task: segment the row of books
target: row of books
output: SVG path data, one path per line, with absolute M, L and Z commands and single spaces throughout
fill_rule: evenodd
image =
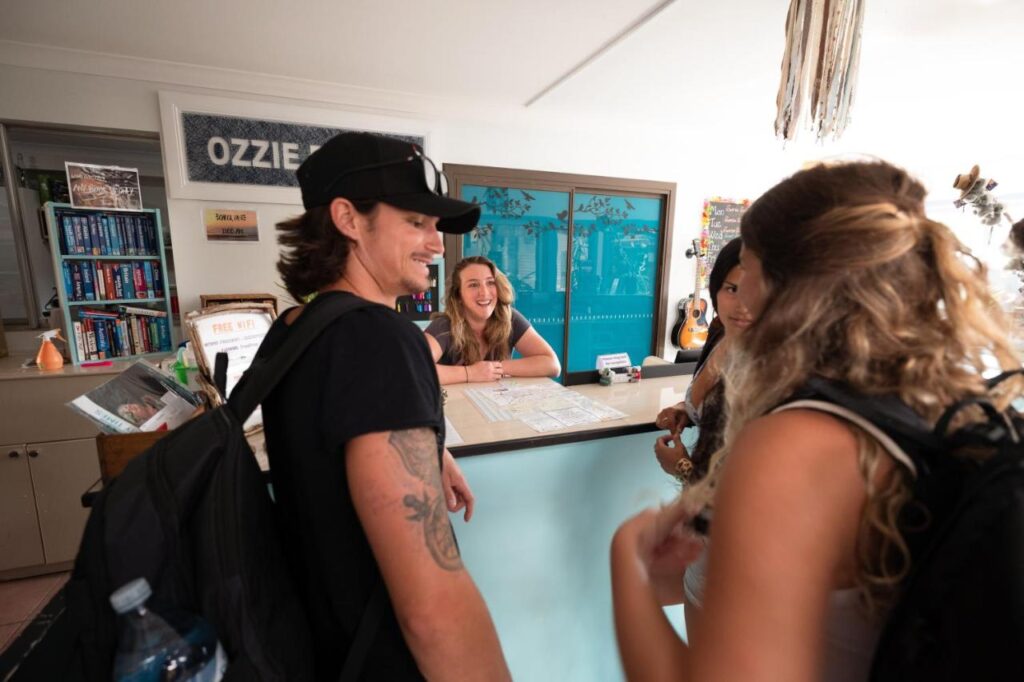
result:
M 159 256 L 159 245 L 155 223 L 152 214 L 110 213 L 80 213 L 57 211 L 55 215 L 57 224 L 60 228 L 61 253 L 65 255 L 104 255 Z
M 72 322 L 74 341 L 80 362 L 130 356 L 144 353 L 165 352 L 172 350 L 169 321 L 166 312 L 119 305 L 116 311 L 84 308 L 78 311 L 78 318 Z
M 62 261 L 62 271 L 65 290 L 68 301 L 103 301 L 141 299 L 157 299 L 164 297 L 164 278 L 158 261 L 134 261 L 128 262 L 106 261 Z

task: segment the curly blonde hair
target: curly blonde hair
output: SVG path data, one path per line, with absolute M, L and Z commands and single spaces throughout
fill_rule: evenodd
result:
M 514 300 L 514 291 L 508 279 L 491 260 L 482 256 L 464 257 L 452 270 L 445 297 L 445 312 L 440 314 L 448 316 L 450 323 L 451 345 L 454 356 L 462 358 L 465 365 L 471 365 L 485 358 L 486 351 L 492 351 L 493 355 L 488 359 L 505 360 L 510 358 L 509 341 L 512 330 L 512 304 Z M 497 291 L 497 300 L 494 312 L 485 324 L 484 335 L 485 348 L 481 348 L 466 319 L 461 294 L 462 288 L 461 273 L 469 266 L 474 264 L 488 267 L 495 279 Z
M 864 395 L 896 395 L 932 424 L 947 406 L 964 397 L 984 393 L 985 356 L 994 357 L 1004 370 L 1021 366 L 1009 342 L 1002 313 L 987 287 L 986 269 L 946 226 L 929 219 L 924 212 L 925 189 L 903 170 L 881 161 L 816 167 L 799 172 L 775 186 L 750 206 L 740 222 L 743 245 L 761 259 L 767 293 L 766 304 L 756 323 L 738 340 L 724 374 L 728 410 L 723 447 L 715 454 L 709 475 L 689 492 L 697 503 L 711 503 L 724 458 L 746 424 L 772 411 L 814 375 L 843 382 Z M 874 439 L 851 426 L 857 438 L 860 470 L 866 484 L 867 500 L 861 519 L 854 580 L 869 611 L 886 605 L 909 568 L 909 553 L 896 521 L 911 496 L 908 473 L 898 468 L 880 482 L 876 474 L 884 452 Z M 1015 382 L 996 399 L 1004 407 L 1021 386 Z

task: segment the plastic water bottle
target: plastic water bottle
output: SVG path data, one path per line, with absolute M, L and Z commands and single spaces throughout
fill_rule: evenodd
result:
M 145 607 L 152 592 L 146 578 L 137 578 L 117 590 L 109 597 L 114 610 L 122 616 L 113 676 L 114 682 L 218 682 L 223 676 L 227 660 L 210 623 L 199 617 L 181 615 L 176 622 L 180 629 L 175 629 L 165 619 Z

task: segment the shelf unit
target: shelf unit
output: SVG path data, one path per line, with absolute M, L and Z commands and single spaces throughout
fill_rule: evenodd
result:
M 68 204 L 46 202 L 44 209 L 64 329 L 71 361 L 77 365 L 90 361 L 131 359 L 173 351 L 176 345 L 171 305 L 172 288 L 169 279 L 160 210 L 119 211 L 104 209 L 75 208 Z M 115 293 L 136 292 L 137 286 L 152 291 L 153 297 L 106 298 L 107 290 L 113 283 Z M 154 315 L 122 313 L 120 306 L 152 311 Z M 119 253 L 129 251 L 129 242 L 139 251 L 146 245 L 151 247 L 144 255 Z M 86 330 L 76 331 L 76 321 L 82 329 L 87 319 L 94 328 L 91 338 Z M 92 253 L 68 252 L 84 246 L 85 240 Z M 140 232 L 146 232 L 142 245 L 136 242 Z M 133 230 L 133 237 L 126 239 L 126 230 Z M 156 267 L 162 289 L 157 289 Z M 65 217 L 71 218 L 70 224 L 65 224 Z M 125 352 L 134 349 L 142 352 Z

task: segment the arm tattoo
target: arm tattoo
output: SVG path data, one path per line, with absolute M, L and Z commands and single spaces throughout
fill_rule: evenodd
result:
M 437 442 L 434 432 L 425 428 L 390 432 L 389 443 L 397 453 L 404 467 L 408 473 L 423 483 L 424 487 L 421 496 L 410 494 L 404 496 L 402 504 L 412 512 L 406 520 L 422 524 L 425 544 L 436 564 L 444 570 L 455 571 L 462 569 L 461 559 L 448 516 L 441 483 Z
M 412 522 L 423 522 L 424 540 L 436 564 L 444 570 L 455 571 L 462 568 L 461 557 L 451 527 L 443 495 L 439 494 L 432 502 L 429 498 L 425 490 L 421 499 L 413 495 L 406 495 L 403 499 L 403 504 L 414 512 L 406 518 Z

